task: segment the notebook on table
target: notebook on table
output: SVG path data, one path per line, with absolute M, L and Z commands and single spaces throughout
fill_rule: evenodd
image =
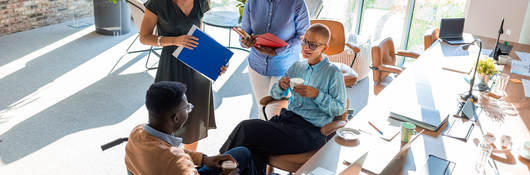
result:
M 408 152 L 410 147 L 411 147 L 415 140 L 421 136 L 424 130 L 421 130 L 420 132 L 412 136 L 409 142 L 403 145 L 403 144 L 399 139 L 388 142 L 383 141 L 381 142 L 375 142 L 371 143 L 370 151 L 368 152 L 368 156 L 363 164 L 363 171 L 367 171 L 370 174 L 389 174 L 389 172 L 393 172 L 395 167 L 393 166 L 396 161 L 400 160 L 408 154 L 404 154 Z
M 401 122 L 391 118 L 386 117 L 381 119 L 376 119 L 368 120 L 383 133 L 378 132 L 374 127 L 373 127 L 368 124 L 362 125 L 362 130 L 370 133 L 383 139 L 387 141 L 390 141 L 399 134 L 401 129 L 400 126 Z
M 449 113 L 445 113 L 435 109 L 426 106 L 418 105 L 406 106 L 405 107 L 401 106 L 394 107 L 391 109 L 390 116 L 392 118 L 403 121 L 410 122 L 420 127 L 431 131 L 435 131 L 439 129 L 447 120 Z

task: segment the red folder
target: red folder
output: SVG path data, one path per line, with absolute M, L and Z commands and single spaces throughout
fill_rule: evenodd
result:
M 276 48 L 280 48 L 288 45 L 288 43 L 287 43 L 276 36 L 270 33 L 264 33 L 266 34 L 259 35 L 257 36 L 257 40 L 255 44 L 255 46 L 259 46 L 258 45 L 267 47 Z

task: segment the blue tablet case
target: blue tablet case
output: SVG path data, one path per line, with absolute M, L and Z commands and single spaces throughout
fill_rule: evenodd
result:
M 221 67 L 227 65 L 228 62 L 233 55 L 233 52 L 228 49 L 200 30 L 197 26 L 193 25 L 187 35 L 192 35 L 198 38 L 198 45 L 192 50 L 186 48 L 180 47 L 173 53 L 173 57 L 174 56 L 185 64 L 192 68 L 206 77 L 213 81 L 217 79 L 219 75 Z

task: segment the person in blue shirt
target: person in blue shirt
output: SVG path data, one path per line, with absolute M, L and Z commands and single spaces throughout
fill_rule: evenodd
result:
M 287 42 L 287 46 L 279 48 L 271 48 L 263 46 L 254 47 L 255 37 L 247 38 L 241 38 L 241 45 L 246 48 L 251 48 L 248 58 L 249 64 L 249 75 L 254 94 L 258 105 L 261 98 L 267 96 L 273 84 L 276 83 L 292 64 L 299 60 L 300 41 L 299 38 L 302 37 L 309 26 L 309 18 L 307 9 L 304 0 L 248 0 L 245 5 L 242 19 L 241 28 L 247 33 L 251 35 L 258 35 L 268 33 L 274 34 L 281 39 Z M 269 107 L 267 113 L 270 116 L 277 114 L 282 104 Z M 259 118 L 264 119 L 263 114 L 259 112 Z
M 321 127 L 332 121 L 335 116 L 339 116 L 347 111 L 346 89 L 342 73 L 337 66 L 331 64 L 327 57 L 323 53 L 329 48 L 330 31 L 325 25 L 319 24 L 313 24 L 307 31 L 302 39 L 302 49 L 301 53 L 305 59 L 297 62 L 292 65 L 280 81 L 274 84 L 270 92 L 272 97 L 276 99 L 287 96 L 290 90 L 291 94 L 287 109 L 282 109 L 280 114 L 275 116 L 268 121 L 264 121 L 258 119 L 242 121 L 233 131 L 219 151 L 224 152 L 230 149 L 241 146 L 245 146 L 251 151 L 256 169 L 260 174 L 264 174 L 266 165 L 267 157 L 273 155 L 302 153 L 318 149 L 326 143 L 326 137 L 321 132 Z M 291 78 L 300 78 L 304 79 L 304 84 L 297 85 L 292 89 L 289 84 Z

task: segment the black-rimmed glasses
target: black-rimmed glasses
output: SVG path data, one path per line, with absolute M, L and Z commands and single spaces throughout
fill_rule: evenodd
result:
M 310 50 L 314 50 L 318 48 L 318 47 L 326 44 L 320 43 L 319 43 L 308 41 L 304 38 L 301 38 L 302 44 L 301 42 L 302 46 L 308 45 L 306 46 L 308 46 Z

